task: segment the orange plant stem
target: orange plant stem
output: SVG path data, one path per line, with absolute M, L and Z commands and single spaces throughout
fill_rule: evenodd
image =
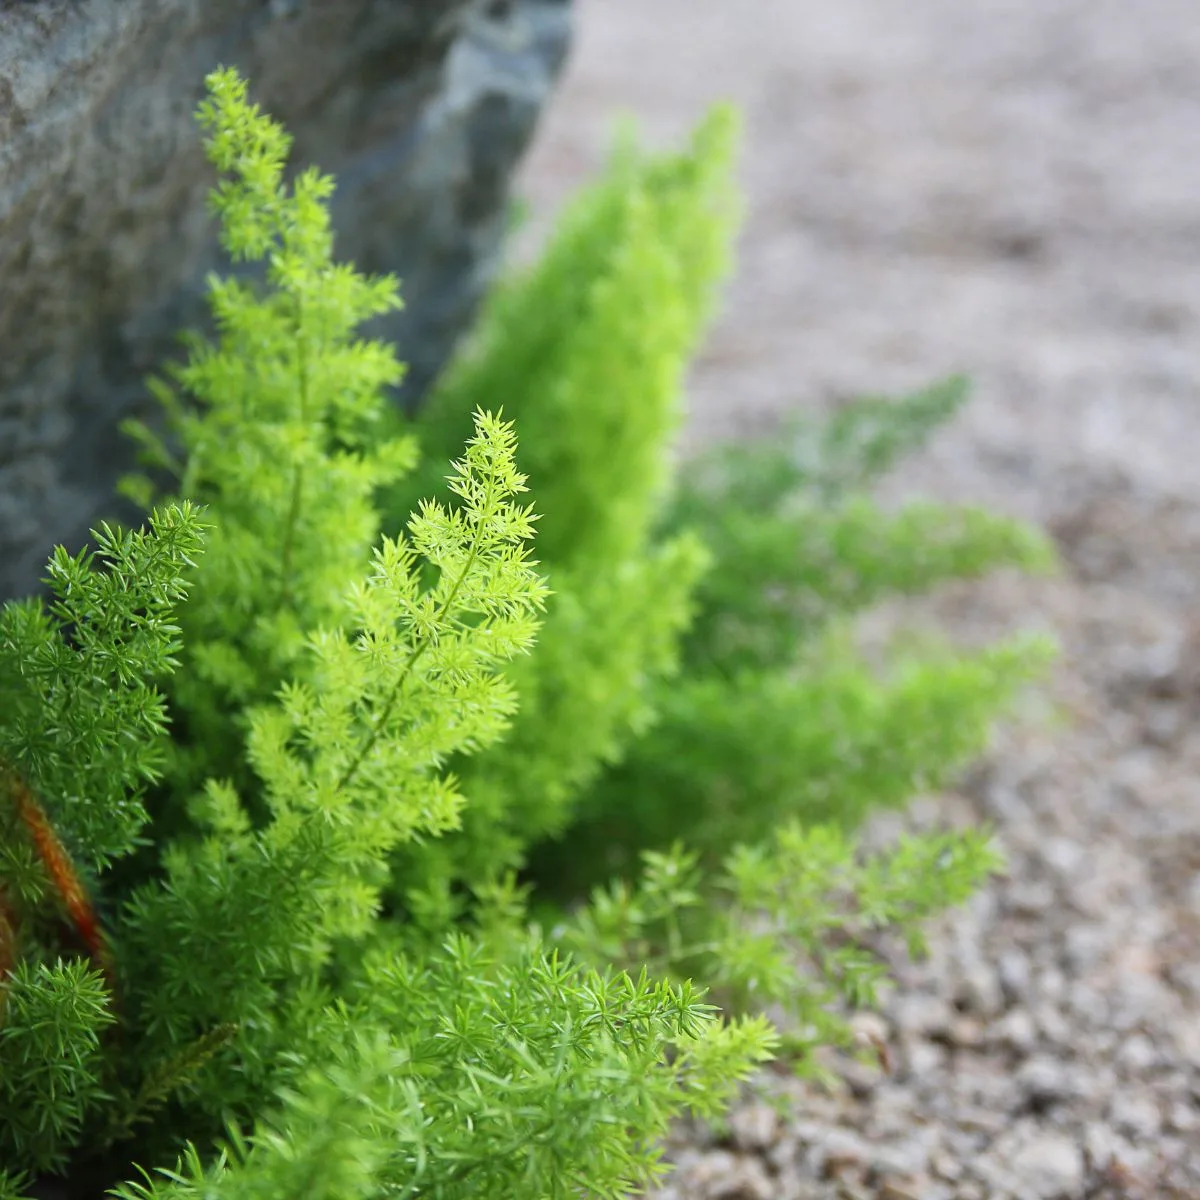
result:
M 80 880 L 74 865 L 33 793 L 16 773 L 9 769 L 7 773 L 9 793 L 18 817 L 28 832 L 54 889 L 65 907 L 72 923 L 93 959 L 104 973 L 111 987 L 113 980 L 111 956 L 95 911 Z

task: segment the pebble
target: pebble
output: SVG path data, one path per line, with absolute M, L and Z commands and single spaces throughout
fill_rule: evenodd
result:
M 929 1192 L 928 1181 L 918 1177 L 885 1177 L 880 1180 L 876 1194 L 879 1200 L 929 1200 Z
M 948 1033 L 951 1023 L 951 1006 L 945 998 L 924 991 L 899 997 L 892 1007 L 891 1015 L 898 1029 L 908 1034 L 933 1035 Z
M 1119 1092 L 1113 1099 L 1109 1111 L 1109 1119 L 1114 1127 L 1136 1139 L 1145 1139 L 1156 1137 L 1161 1130 L 1162 1116 L 1158 1106 L 1151 1097 L 1141 1094 Z
M 1003 987 L 998 972 L 979 961 L 968 967 L 956 991 L 955 1000 L 973 1013 L 989 1018 L 1003 1012 L 1005 999 Z
M 714 1200 L 777 1200 L 776 1185 L 759 1159 L 752 1157 L 739 1157 L 725 1176 L 713 1180 L 707 1194 Z
M 1012 1169 L 1025 1189 L 1021 1194 L 1047 1200 L 1078 1195 L 1084 1183 L 1084 1162 L 1079 1147 L 1067 1137 L 1047 1132 L 1037 1134 L 1012 1156 Z
M 1037 1029 L 1032 1016 L 1026 1008 L 1015 1008 L 1009 1012 L 999 1021 L 992 1026 L 989 1035 L 991 1041 L 1004 1045 L 1017 1052 L 1027 1054 L 1037 1042 Z
M 736 1109 L 731 1115 L 729 1121 L 730 1134 L 733 1145 L 739 1150 L 754 1152 L 768 1149 L 778 1140 L 779 1126 L 779 1116 L 770 1105 L 763 1103 L 754 1103 Z
M 998 977 L 1006 1002 L 1011 1004 L 1021 1001 L 1029 994 L 1031 973 L 1028 957 L 1019 951 L 1009 950 L 1001 955 L 998 965 Z
M 1016 1074 L 1016 1083 L 1021 1092 L 1024 1103 L 1040 1111 L 1069 1097 L 1075 1090 L 1066 1065 L 1059 1059 L 1042 1056 L 1027 1060 Z
M 1116 1056 L 1117 1064 L 1132 1075 L 1142 1074 L 1157 1066 L 1160 1060 L 1160 1056 L 1152 1040 L 1143 1033 L 1139 1032 L 1130 1036 L 1121 1044 Z

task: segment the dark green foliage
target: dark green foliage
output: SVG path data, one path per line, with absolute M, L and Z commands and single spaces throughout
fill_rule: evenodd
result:
M 52 964 L 19 962 L 5 983 L 3 1025 L 0 1029 L 0 1127 L 0 1162 L 14 1162 L 31 1171 L 63 1168 L 88 1115 L 104 1097 L 101 1085 L 101 1034 L 115 1019 L 108 1006 L 109 994 L 100 976 L 83 961 L 62 962 Z
M 179 628 L 173 621 L 175 608 L 188 592 L 184 574 L 198 552 L 203 525 L 194 507 L 188 502 L 154 511 L 147 531 L 118 531 L 106 525 L 92 532 L 97 548 L 71 557 L 60 546 L 49 561 L 48 579 L 54 598 L 48 608 L 38 599 L 6 604 L 0 614 L 0 762 L 16 768 L 46 800 L 52 820 L 83 862 L 98 868 L 131 851 L 146 817 L 140 796 L 146 783 L 159 775 L 163 760 L 164 702 L 152 682 L 173 667 L 180 649 Z
M 232 257 L 267 262 L 261 281 L 211 280 L 216 340 L 188 339 L 188 359 L 154 387 L 169 418 L 165 437 L 134 425 L 149 468 L 175 481 L 144 532 L 97 531 L 97 556 L 54 554 L 52 606 L 7 605 L 0 622 L 0 1200 L 19 1200 L 39 1172 L 61 1173 L 88 1200 L 109 1184 L 126 1200 L 621 1197 L 660 1174 L 658 1139 L 683 1110 L 715 1118 L 754 1069 L 784 1044 L 809 1071 L 815 1046 L 849 1043 L 846 1008 L 874 1002 L 883 967 L 871 939 L 897 933 L 919 950 L 921 920 L 968 895 L 997 863 L 985 833 L 917 837 L 862 861 L 849 830 L 868 810 L 946 781 L 1045 655 L 1035 642 L 898 662 L 881 678 L 853 652 L 843 617 L 880 598 L 1004 564 L 1041 565 L 1044 543 L 998 518 L 925 506 L 886 517 L 856 491 L 962 401 L 956 384 L 893 407 L 870 401 L 834 419 L 808 464 L 743 448 L 673 484 L 670 451 L 684 372 L 727 263 L 735 207 L 728 180 L 733 118 L 718 109 L 682 155 L 645 158 L 628 141 L 538 266 L 505 285 L 417 431 L 427 458 L 409 478 L 413 438 L 389 435 L 382 390 L 401 374 L 389 348 L 355 339 L 358 322 L 399 304 L 394 284 L 334 264 L 326 204 L 333 182 L 311 170 L 283 185 L 287 135 L 250 105 L 237 73 L 217 71 L 199 115 L 220 180 L 213 203 Z M 798 1023 L 785 1039 L 757 1012 L 780 1003 Z M 155 489 L 143 478 L 126 488 L 147 502 Z

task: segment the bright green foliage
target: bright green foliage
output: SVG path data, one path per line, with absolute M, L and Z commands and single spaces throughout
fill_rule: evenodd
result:
M 936 784 L 981 743 L 988 723 L 1042 653 L 1016 642 L 971 656 L 913 659 L 882 680 L 865 669 L 832 619 L 886 594 L 1043 555 L 1035 538 L 994 518 L 917 509 L 890 520 L 849 493 L 959 400 L 946 391 L 895 409 L 868 405 L 830 427 L 816 474 L 782 464 L 719 489 L 673 493 L 668 449 L 685 367 L 725 266 L 732 223 L 729 113 L 715 112 L 684 155 L 645 160 L 627 144 L 604 182 L 578 204 L 542 265 L 505 287 L 422 427 L 429 459 L 416 487 L 396 484 L 412 442 L 387 436 L 382 389 L 400 375 L 389 349 L 352 338 L 358 321 L 397 305 L 393 280 L 366 280 L 331 261 L 327 179 L 311 171 L 282 187 L 287 135 L 250 105 L 237 74 L 220 70 L 199 113 L 221 181 L 213 203 L 232 257 L 268 260 L 264 283 L 211 281 L 217 342 L 190 339 L 188 362 L 155 388 L 169 415 L 167 438 L 134 427 L 152 469 L 174 473 L 182 502 L 156 509 L 143 533 L 97 532 L 98 557 L 52 559 L 53 606 L 7 605 L 0 622 L 0 1200 L 17 1200 L 39 1172 L 62 1172 L 82 1195 L 119 1182 L 125 1200 L 619 1197 L 659 1176 L 658 1139 L 682 1110 L 714 1118 L 782 1039 L 757 1008 L 782 1003 L 797 1024 L 784 1040 L 806 1070 L 817 1044 L 846 1044 L 845 1007 L 874 1001 L 882 967 L 864 940 L 892 930 L 919 948 L 919 921 L 966 896 L 996 865 L 985 834 L 923 837 L 861 862 L 847 829 L 870 807 Z M 542 838 L 566 834 L 575 902 L 588 878 L 626 872 L 566 914 L 513 873 Z M 373 492 L 387 484 L 393 537 L 381 538 Z M 636 804 L 639 812 L 603 845 L 588 841 Z M 741 589 L 720 583 L 726 557 L 741 571 Z
M 521 702 L 511 732 L 496 750 L 462 764 L 463 788 L 471 798 L 463 835 L 444 843 L 442 857 L 421 854 L 426 895 L 409 895 L 410 904 L 429 907 L 449 880 L 470 879 L 495 866 L 516 862 L 529 841 L 559 832 L 569 824 L 576 797 L 650 720 L 649 694 L 654 682 L 672 676 L 693 590 L 708 556 L 686 528 L 664 539 L 655 533 L 671 491 L 669 441 L 678 427 L 683 375 L 715 300 L 715 287 L 727 270 L 738 209 L 729 178 L 736 122 L 730 109 L 714 109 L 683 154 L 648 159 L 626 138 L 603 180 L 576 201 L 538 265 L 506 282 L 492 301 L 468 352 L 451 372 L 416 425 L 423 447 L 435 462 L 467 429 L 472 409 L 499 395 L 522 431 L 521 467 L 529 473 L 539 513 L 538 555 L 555 591 L 535 653 L 510 673 Z M 391 501 L 405 512 L 415 493 L 398 490 Z
M 192 1030 L 232 1021 L 249 1030 L 269 1031 L 282 998 L 309 984 L 326 961 L 336 938 L 362 938 L 371 928 L 390 850 L 417 835 L 435 835 L 457 826 L 461 801 L 453 780 L 437 771 L 449 752 L 488 745 L 498 737 L 513 706 L 512 691 L 495 668 L 529 646 L 545 590 L 527 560 L 523 542 L 532 535 L 531 513 L 509 502 L 524 486 L 514 468 L 512 427 L 484 415 L 451 484 L 464 505 L 452 511 L 428 502 L 410 522 L 408 540 L 384 540 L 369 577 L 348 596 L 354 637 L 337 628 L 313 633 L 306 681 L 284 684 L 276 702 L 251 710 L 247 749 L 270 821 L 256 829 L 231 785 L 212 781 L 193 814 L 212 831 L 204 839 L 171 846 L 165 859 L 166 878 L 137 891 L 128 909 L 125 936 L 143 1020 L 155 1047 L 181 1044 Z M 417 566 L 422 560 L 438 569 L 435 584 L 423 588 Z M 213 1103 L 227 1102 L 232 1082 L 214 1091 Z M 239 1044 L 250 1053 L 250 1033 Z
M 788 1013 L 792 1025 L 781 1041 L 799 1073 L 823 1079 L 824 1073 L 811 1051 L 823 1046 L 852 1047 L 855 1039 L 843 1011 L 877 1005 L 885 965 L 866 939 L 880 929 L 905 937 L 910 954 L 924 952 L 920 923 L 930 916 L 969 897 L 984 877 L 1002 866 L 985 830 L 903 839 L 889 851 L 858 862 L 851 837 L 831 825 L 806 827 L 789 821 L 759 844 L 739 846 L 726 856 L 721 872 L 709 883 L 695 854 L 677 845 L 665 852 L 645 851 L 635 885 L 621 878 L 594 892 L 590 903 L 558 934 L 563 945 L 590 961 L 643 966 L 674 976 L 696 976 L 708 980 L 727 1006 L 737 1009 L 774 1007 Z
M 666 1132 L 669 1117 L 689 1102 L 703 1112 L 718 1112 L 753 1064 L 764 1060 L 776 1038 L 760 1018 L 720 1025 L 689 983 L 675 985 L 621 973 L 588 971 L 544 949 L 536 937 L 518 937 L 501 951 L 456 934 L 442 951 L 421 967 L 393 954 L 371 956 L 356 990 L 362 997 L 326 1017 L 322 1055 L 285 1095 L 283 1110 L 263 1120 L 254 1136 L 205 1169 L 199 1154 L 189 1154 L 171 1183 L 124 1189 L 129 1200 L 288 1195 L 302 1181 L 305 1194 L 347 1200 L 379 1196 L 459 1198 L 491 1196 L 620 1197 L 660 1172 L 654 1138 Z M 667 1046 L 675 1050 L 670 1066 L 663 1064 Z
M 986 744 L 992 724 L 1045 669 L 1054 649 L 1041 637 L 1020 637 L 974 653 L 950 653 L 898 662 L 883 679 L 841 639 L 830 638 L 801 662 L 784 669 L 747 670 L 730 676 L 690 674 L 660 695 L 658 722 L 583 800 L 581 820 L 554 854 L 574 863 L 587 843 L 605 846 L 604 872 L 630 869 L 638 847 L 663 846 L 683 834 L 690 845 L 717 856 L 735 839 L 761 837 L 790 816 L 853 828 L 874 808 L 900 806 L 917 794 L 945 787 Z
M 658 719 L 576 802 L 577 820 L 564 839 L 541 846 L 532 859 L 538 879 L 590 886 L 613 871 L 632 872 L 643 848 L 664 849 L 681 834 L 713 864 L 736 840 L 761 838 L 790 817 L 853 828 L 874 808 L 899 806 L 917 793 L 943 787 L 986 745 L 992 725 L 1046 669 L 1054 648 L 1042 637 L 1018 636 L 972 653 L 927 646 L 921 655 L 894 655 L 882 674 L 856 650 L 846 619 L 889 596 L 920 594 L 949 579 L 978 577 L 1003 566 L 1043 572 L 1055 564 L 1049 540 L 1023 523 L 976 509 L 914 501 L 889 514 L 860 490 L 958 409 L 967 393 L 962 379 L 953 379 L 892 403 L 870 398 L 848 405 L 821 426 L 798 425 L 792 437 L 721 447 L 685 470 L 666 528 L 698 532 L 714 560 L 694 591 L 694 620 L 683 639 L 680 676 L 656 686 L 646 698 Z M 603 861 L 587 852 L 602 845 Z
M 288 189 L 282 179 L 291 137 L 247 100 L 245 83 L 231 73 L 217 73 L 198 112 L 211 162 L 224 176 L 211 197 L 211 209 L 221 220 L 221 242 L 234 261 L 267 259 L 265 294 L 250 279 L 211 277 L 208 290 L 218 341 L 188 335 L 189 360 L 151 384 L 167 415 L 171 446 L 139 422 L 125 425 L 142 447 L 145 463 L 177 477 L 179 494 L 206 504 L 215 527 L 207 547 L 208 564 L 182 616 L 186 666 L 172 681 L 174 705 L 202 762 L 236 754 L 226 713 L 270 698 L 301 656 L 310 630 L 346 620 L 346 584 L 361 575 L 379 531 L 373 493 L 413 465 L 415 446 L 410 438 L 379 439 L 383 389 L 404 374 L 390 344 L 354 338 L 355 327 L 370 317 L 401 307 L 394 277 L 367 278 L 334 261 L 327 205 L 334 181 L 311 168 L 300 172 Z M 147 478 L 126 480 L 126 492 L 143 501 L 153 491 Z

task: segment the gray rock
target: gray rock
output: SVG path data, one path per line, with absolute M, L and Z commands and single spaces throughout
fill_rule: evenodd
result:
M 951 1010 L 945 999 L 938 995 L 920 992 L 899 995 L 891 1007 L 891 1014 L 898 1029 L 907 1035 L 943 1035 L 949 1030 L 951 1023 Z
M 879 1183 L 877 1193 L 878 1200 L 929 1200 L 930 1186 L 928 1179 L 920 1176 L 885 1176 Z
M 35 5 L 0 3 L 0 581 L 0 598 L 29 590 L 54 542 L 80 544 L 89 522 L 112 511 L 112 484 L 131 456 L 115 426 L 122 416 L 152 412 L 142 378 L 174 351 L 176 331 L 204 321 L 203 278 L 220 261 L 205 201 L 212 179 L 192 117 L 207 72 L 219 64 L 235 64 L 248 79 L 255 99 L 295 135 L 293 160 L 336 175 L 337 254 L 365 270 L 398 272 L 408 310 L 366 331 L 395 340 L 410 369 L 402 399 L 411 403 L 441 368 L 492 277 L 506 221 L 508 182 L 566 53 L 570 0 L 187 0 L 46 0 Z
M 776 1195 L 772 1178 L 757 1158 L 736 1155 L 722 1150 L 714 1150 L 685 1159 L 681 1157 L 677 1165 L 677 1177 L 672 1181 L 681 1195 L 706 1197 L 710 1200 L 771 1200 Z

